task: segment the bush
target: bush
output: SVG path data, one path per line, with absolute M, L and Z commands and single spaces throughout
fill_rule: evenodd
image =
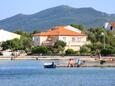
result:
M 68 49 L 65 51 L 65 55 L 76 55 L 77 52 L 72 49 Z
M 101 55 L 106 56 L 112 54 L 112 49 L 102 49 L 101 51 Z
M 35 54 L 47 54 L 48 52 L 48 48 L 45 46 L 36 46 L 32 48 L 32 53 Z
M 0 56 L 3 55 L 0 51 Z
M 62 54 L 64 50 L 64 48 L 66 45 L 66 43 L 62 41 L 58 40 L 59 41 L 56 41 L 53 47 L 53 53 L 58 54 Z
M 90 55 L 91 51 L 91 49 L 90 48 L 86 46 L 82 46 L 80 49 L 80 54 L 83 55 Z
M 113 51 L 110 53 L 115 54 L 115 48 L 111 50 Z

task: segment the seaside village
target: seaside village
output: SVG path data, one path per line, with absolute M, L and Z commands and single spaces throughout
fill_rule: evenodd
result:
M 33 33 L 31 38 L 32 40 L 32 50 L 28 50 L 30 53 L 33 52 L 36 54 L 28 54 L 22 49 L 19 50 L 14 48 L 13 49 L 9 47 L 9 49 L 7 48 L 8 42 L 5 44 L 4 42 L 16 39 L 21 39 L 21 34 L 17 34 L 12 32 L 7 31 L 4 29 L 0 29 L 0 45 L 3 45 L 0 48 L 1 52 L 0 53 L 1 54 L 0 58 L 7 58 L 11 57 L 11 59 L 20 59 L 18 58 L 24 59 L 22 58 L 26 57 L 30 59 L 33 59 L 35 57 L 37 59 L 39 59 L 39 57 L 43 57 L 40 59 L 47 59 L 46 57 L 50 56 L 50 60 L 51 59 L 55 57 L 57 59 L 68 59 L 68 66 L 75 66 L 73 65 L 77 62 L 74 59 L 75 57 L 78 58 L 77 61 L 78 64 L 80 64 L 80 59 L 82 62 L 82 64 L 86 63 L 84 62 L 93 58 L 93 60 L 99 59 L 100 63 L 102 63 L 103 64 L 106 60 L 106 56 L 104 62 L 102 59 L 100 62 L 101 57 L 105 58 L 104 57 L 103 55 L 102 57 L 100 53 L 88 54 L 79 54 L 79 51 L 85 52 L 84 51 L 88 52 L 92 50 L 87 47 L 83 45 L 90 45 L 91 43 L 90 39 L 89 41 L 88 38 L 88 37 L 90 35 L 83 31 L 78 28 L 74 27 L 70 25 L 65 25 L 67 26 L 56 26 L 44 32 Z M 104 28 L 106 31 L 111 30 L 109 31 L 114 31 L 115 29 L 115 22 L 107 22 L 104 24 Z M 106 48 L 105 47 L 105 40 L 103 36 L 102 39 L 101 37 L 103 43 L 102 47 Z M 112 61 L 114 60 L 112 56 L 110 59 Z M 98 49 L 92 51 L 97 51 L 97 53 L 99 49 Z M 49 47 L 46 49 L 47 45 Z M 51 54 L 46 54 L 46 52 Z M 104 33 L 101 35 L 105 35 Z M 95 46 L 97 45 L 93 45 L 93 47 Z M 23 46 L 26 46 L 26 42 L 25 45 Z M 51 63 L 54 64 L 54 63 L 55 62 Z M 94 65 L 97 66 L 99 65 Z M 111 66 L 113 65 L 108 65 Z M 91 36 L 93 36 L 92 34 Z M 6 47 L 3 47 L 4 46 Z M 40 47 L 41 46 L 43 47 Z M 50 50 L 47 50 L 48 49 Z M 38 53 L 40 54 L 37 54 Z M 76 53 L 78 54 L 75 54 Z

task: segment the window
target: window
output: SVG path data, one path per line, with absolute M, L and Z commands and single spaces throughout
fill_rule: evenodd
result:
M 80 42 L 81 40 L 81 38 L 79 36 L 77 39 L 77 42 Z
M 66 37 L 63 37 L 63 41 L 66 41 Z
M 36 41 L 39 41 L 39 37 L 34 37 L 35 42 Z
M 75 42 L 76 41 L 75 37 L 72 37 L 72 42 Z

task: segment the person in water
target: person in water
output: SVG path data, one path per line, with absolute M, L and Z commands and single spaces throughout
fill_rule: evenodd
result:
M 81 64 L 81 62 L 78 58 L 77 62 L 77 66 L 78 68 Z
M 69 59 L 68 62 L 68 67 L 75 67 L 75 60 L 73 59 Z

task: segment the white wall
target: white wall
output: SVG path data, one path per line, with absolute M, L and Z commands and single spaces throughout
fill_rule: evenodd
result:
M 1 42 L 14 39 L 16 38 L 20 39 L 20 35 L 10 32 L 6 31 L 2 29 L 0 29 L 0 42 Z
M 40 45 L 42 45 L 42 43 L 46 41 L 48 37 L 46 36 L 40 36 Z
M 38 46 L 42 45 L 43 42 L 47 40 L 47 36 L 33 36 L 33 42 L 34 46 Z
M 77 51 L 79 50 L 81 46 L 87 43 L 87 39 L 86 41 L 87 37 L 88 36 L 59 36 L 59 40 L 61 40 L 65 42 L 66 42 L 66 47 L 64 48 L 69 49 L 67 48 L 73 49 Z M 73 41 L 73 39 L 74 39 L 74 40 Z
M 32 40 L 33 38 L 33 45 L 35 46 L 40 45 L 40 37 L 38 36 L 33 36 Z
M 111 26 L 109 22 L 107 22 L 104 24 L 104 28 L 107 30 L 111 30 Z M 112 28 L 112 30 L 115 30 L 115 28 Z
M 54 43 L 56 40 L 61 40 L 65 42 L 66 44 L 66 45 L 65 49 L 69 49 L 67 48 L 72 49 L 78 51 L 82 45 L 86 44 L 88 42 L 86 40 L 87 36 L 57 36 L 53 37 L 53 39 Z M 34 44 L 34 46 L 40 45 L 38 46 L 42 45 L 42 43 L 46 41 L 48 37 L 46 36 L 34 36 L 33 38 Z M 74 39 L 74 40 L 73 41 L 73 39 Z
M 110 26 L 109 22 L 107 22 L 104 24 L 104 28 L 107 30 L 110 30 L 111 24 Z

